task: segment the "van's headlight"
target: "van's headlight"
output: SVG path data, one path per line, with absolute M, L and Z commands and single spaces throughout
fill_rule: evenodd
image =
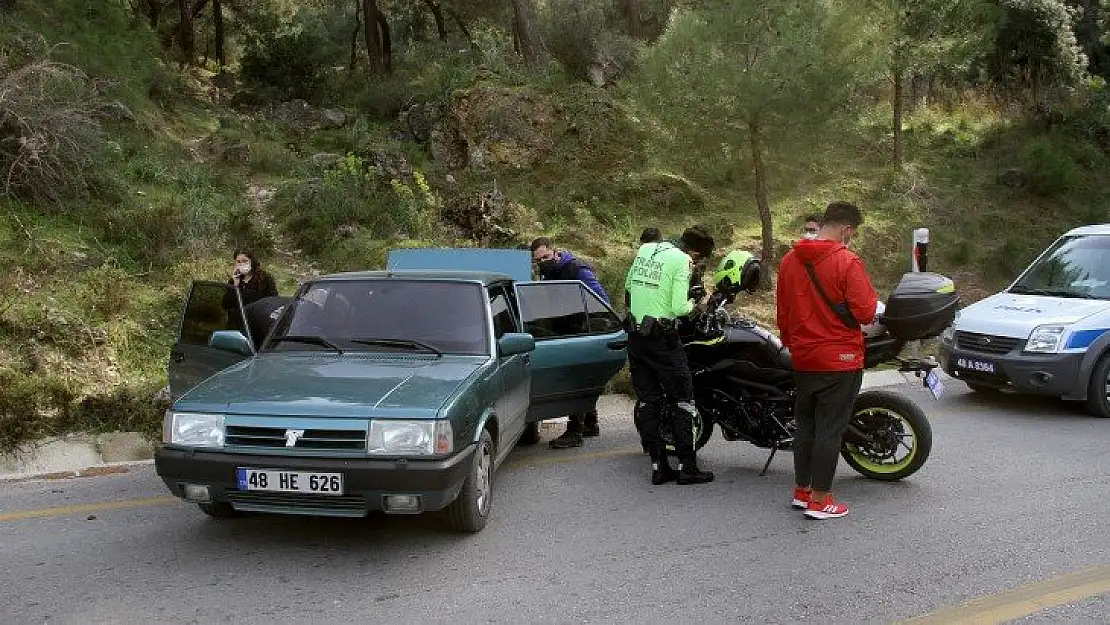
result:
M 958 309 L 955 313 L 953 320 L 950 325 L 945 328 L 940 337 L 943 342 L 950 344 L 954 342 L 955 336 L 955 326 L 960 316 L 960 312 Z
M 1034 353 L 1055 353 L 1061 348 L 1064 335 L 1067 327 L 1063 325 L 1042 325 L 1033 329 L 1024 349 L 1025 352 Z
M 448 454 L 453 451 L 453 429 L 449 420 L 372 420 L 367 439 L 367 453 L 371 455 L 433 455 Z
M 181 412 L 171 410 L 166 412 L 164 419 L 163 434 L 163 442 L 170 444 L 195 447 L 223 447 L 225 438 L 224 415 L 216 414 Z

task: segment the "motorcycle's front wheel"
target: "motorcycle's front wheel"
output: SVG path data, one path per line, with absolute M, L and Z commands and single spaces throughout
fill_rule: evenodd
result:
M 693 420 L 694 432 L 694 443 L 695 451 L 702 449 L 708 442 L 712 436 L 714 423 L 711 418 L 704 415 L 701 410 Z M 665 413 L 660 424 L 660 435 L 664 443 L 668 456 L 676 456 L 676 451 L 669 413 Z M 665 411 L 673 410 L 668 406 Z
M 861 393 L 856 399 L 849 427 L 844 439 L 841 455 L 852 468 L 868 478 L 885 481 L 895 481 L 903 479 L 915 473 L 924 465 L 931 451 L 932 441 L 931 427 L 923 410 L 907 397 L 890 391 L 872 390 Z

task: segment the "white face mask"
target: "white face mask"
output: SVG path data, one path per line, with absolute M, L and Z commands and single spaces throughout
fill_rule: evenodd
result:
M 245 275 L 250 273 L 253 265 L 249 262 L 245 263 L 237 263 L 236 268 L 241 275 Z
M 803 239 L 808 240 L 813 240 L 817 238 L 817 233 L 813 232 L 808 232 L 807 230 L 802 236 Z

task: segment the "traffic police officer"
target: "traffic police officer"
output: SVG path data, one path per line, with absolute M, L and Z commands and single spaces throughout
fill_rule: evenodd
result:
M 640 247 L 626 278 L 625 295 L 629 313 L 629 364 L 633 387 L 637 396 L 635 419 L 642 441 L 652 460 L 652 483 L 657 485 L 674 480 L 681 484 L 699 484 L 713 481 L 714 473 L 698 469 L 694 444 L 694 420 L 697 416 L 693 394 L 693 381 L 679 337 L 677 326 L 678 318 L 689 314 L 695 309 L 695 302 L 691 297 L 691 271 L 694 263 L 712 254 L 714 239 L 699 225 L 686 230 L 677 242 L 647 242 Z M 670 466 L 664 442 L 659 433 L 660 421 L 664 414 L 664 401 L 671 402 L 675 409 L 670 411 L 679 465 L 677 472 Z

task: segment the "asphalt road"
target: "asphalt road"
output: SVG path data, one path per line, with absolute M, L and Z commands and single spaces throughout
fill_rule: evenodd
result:
M 149 465 L 118 475 L 0 484 L 0 620 L 9 623 L 509 622 L 742 622 L 889 623 L 948 608 L 947 622 L 978 613 L 994 623 L 1011 614 L 1025 623 L 1105 622 L 1110 585 L 1110 545 L 1104 540 L 1110 468 L 1110 421 L 1090 417 L 1077 407 L 1023 398 L 977 396 L 953 381 L 940 403 L 913 387 L 900 388 L 926 406 L 934 427 L 934 455 L 916 476 L 895 485 L 863 480 L 841 462 L 837 493 L 853 507 L 849 518 L 810 522 L 788 506 L 792 473 L 791 455 L 780 452 L 767 476 L 757 476 L 766 455 L 752 446 L 713 439 L 702 455 L 704 466 L 717 472 L 717 482 L 704 486 L 650 485 L 647 458 L 640 454 L 627 406 L 605 397 L 601 436 L 578 449 L 520 448 L 497 475 L 494 518 L 480 535 L 453 535 L 431 517 L 374 517 L 364 520 L 255 517 L 212 521 L 191 506 L 170 498 Z M 1083 579 L 1048 582 L 1058 576 L 1085 571 Z M 984 596 L 977 608 L 957 605 Z

